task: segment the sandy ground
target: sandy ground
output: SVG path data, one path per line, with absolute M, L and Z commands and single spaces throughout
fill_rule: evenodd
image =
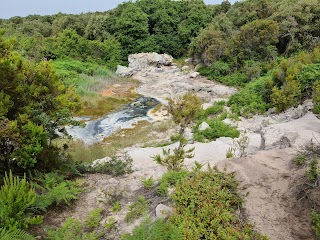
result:
M 195 157 L 185 161 L 186 167 L 191 168 L 195 161 L 204 164 L 208 163 L 212 166 L 216 164 L 222 169 L 226 167 L 228 171 L 235 171 L 240 184 L 240 193 L 245 199 L 244 209 L 250 222 L 254 224 L 257 230 L 274 240 L 307 239 L 313 239 L 311 233 L 309 213 L 297 210 L 297 202 L 294 189 L 295 181 L 302 173 L 292 168 L 291 160 L 307 141 L 315 137 L 320 139 L 320 121 L 311 113 L 304 114 L 297 119 L 292 118 L 292 111 L 282 115 L 266 116 L 258 116 L 248 120 L 244 119 L 237 124 L 240 130 L 247 130 L 250 141 L 247 151 L 249 155 L 243 158 L 236 158 L 225 160 L 228 147 L 235 146 L 235 140 L 228 138 L 221 138 L 209 143 L 198 143 L 190 144 L 186 147 L 195 147 Z M 140 178 L 152 176 L 157 180 L 167 170 L 153 161 L 152 156 L 161 152 L 163 148 L 149 148 L 131 147 L 125 149 L 133 159 L 133 173 L 122 177 L 115 178 L 105 175 L 95 174 L 84 177 L 87 191 L 81 195 L 80 200 L 76 202 L 72 209 L 63 209 L 59 212 L 49 212 L 45 222 L 52 226 L 58 226 L 67 216 L 71 216 L 82 219 L 91 210 L 98 207 L 104 207 L 107 215 L 116 217 L 117 222 L 117 232 L 114 239 L 118 239 L 122 233 L 130 231 L 139 222 L 129 225 L 123 222 L 127 207 L 142 186 Z M 133 77 L 143 82 L 138 89 L 139 93 L 156 98 L 164 102 L 166 97 L 172 97 L 187 91 L 194 91 L 209 103 L 219 98 L 228 96 L 237 90 L 233 88 L 229 88 L 202 78 L 191 79 L 189 75 L 178 72 L 174 66 L 161 69 L 150 68 L 138 73 Z M 108 195 L 109 191 L 120 191 L 125 195 L 122 212 L 115 214 L 110 213 L 108 209 Z M 106 90 L 105 95 L 113 94 L 115 88 Z M 175 144 L 167 147 L 172 149 Z

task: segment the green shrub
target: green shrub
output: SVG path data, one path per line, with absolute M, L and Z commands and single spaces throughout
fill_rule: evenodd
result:
M 85 220 L 85 226 L 88 228 L 92 229 L 99 226 L 99 224 L 102 218 L 102 213 L 103 209 L 102 208 L 98 208 L 93 210 L 92 209 L 88 215 Z
M 270 75 L 262 77 L 249 83 L 242 89 L 237 93 L 236 93 L 229 98 L 228 104 L 233 112 L 241 116 L 250 117 L 255 114 L 259 113 L 263 113 L 271 106 L 270 101 L 270 97 L 272 86 L 272 80 Z
M 32 216 L 31 208 L 36 198 L 36 194 L 35 190 L 31 186 L 26 179 L 26 175 L 22 178 L 16 177 L 13 176 L 11 170 L 9 175 L 5 174 L 4 183 L 0 190 L 0 228 L 16 228 L 27 229 L 29 225 L 38 224 L 42 223 L 42 217 L 38 216 Z
M 314 83 L 313 89 L 313 93 L 312 97 L 314 105 L 314 110 L 313 108 L 314 113 L 319 114 L 320 112 L 320 80 Z
M 33 185 L 38 189 L 40 193 L 37 196 L 33 205 L 33 207 L 42 211 L 46 211 L 47 208 L 54 204 L 58 205 L 62 203 L 65 204 L 70 205 L 72 200 L 78 199 L 78 194 L 83 191 L 79 187 L 78 182 L 64 180 L 64 176 L 60 175 L 56 173 L 48 173 L 39 176 L 35 178 Z
M 209 79 L 214 80 L 218 79 L 219 77 L 228 75 L 230 72 L 230 68 L 228 64 L 224 62 L 220 61 L 216 61 L 209 67 L 201 67 L 199 70 L 200 74 L 207 76 Z
M 194 137 L 195 140 L 200 142 L 205 140 L 206 139 L 211 140 L 215 140 L 220 137 L 229 137 L 234 138 L 239 137 L 239 132 L 236 128 L 229 125 L 219 120 L 215 119 L 211 120 L 207 120 L 207 124 L 211 127 L 201 131 L 199 131 L 197 125 Z
M 267 239 L 255 233 L 250 225 L 242 223 L 235 212 L 242 204 L 242 200 L 237 194 L 237 188 L 238 184 L 234 178 L 234 174 L 228 174 L 217 171 L 210 168 L 206 171 L 198 171 L 193 173 L 191 178 L 184 178 L 176 185 L 176 189 L 172 198 L 174 202 L 174 212 L 170 219 L 170 223 L 177 227 L 180 227 L 185 239 Z
M 224 106 L 219 104 L 219 105 L 217 104 L 212 106 L 211 106 L 208 108 L 204 110 L 204 117 L 206 118 L 211 115 L 216 115 L 223 112 L 224 108 Z
M 112 211 L 115 212 L 119 212 L 121 209 L 121 205 L 119 201 L 117 201 L 113 204 L 112 209 Z
M 102 164 L 99 164 L 88 170 L 91 172 L 96 172 L 101 173 L 110 174 L 114 176 L 119 176 L 125 174 L 131 173 L 132 171 L 132 159 L 128 154 L 124 155 L 123 159 L 119 159 L 116 157 L 112 157 L 111 160 L 106 162 Z
M 153 188 L 154 184 L 154 180 L 152 176 L 149 178 L 142 178 L 141 181 L 144 187 L 144 188 L 149 189 Z
M 311 221 L 312 227 L 315 233 L 317 239 L 319 239 L 320 237 L 320 215 L 315 211 L 317 210 L 312 210 L 311 213 Z
M 142 216 L 148 211 L 149 205 L 148 207 L 148 202 L 144 197 L 140 196 L 139 196 L 137 201 L 133 203 L 129 206 L 129 212 L 126 214 L 125 219 L 126 222 L 129 223 L 134 222 L 132 221 Z
M 116 224 L 116 220 L 112 217 L 108 219 L 108 220 L 104 225 L 104 227 L 108 230 L 112 230 L 110 229 L 114 228 L 115 224 Z
M 48 239 L 57 240 L 99 240 L 103 234 L 99 233 L 95 231 L 90 231 L 88 232 L 84 231 L 84 227 L 82 223 L 79 220 L 71 218 L 67 218 L 63 225 L 60 228 L 56 229 L 48 229 L 47 232 Z
M 144 222 L 134 229 L 132 234 L 126 234 L 121 237 L 122 240 L 141 240 L 139 239 L 148 240 L 181 240 L 185 239 L 182 234 L 180 229 L 177 227 L 173 225 L 167 223 L 167 221 L 163 219 L 159 219 L 155 221 L 151 221 L 150 219 L 145 219 Z
M 163 174 L 161 180 L 160 178 L 158 189 L 157 187 L 157 192 L 160 196 L 164 197 L 168 195 L 168 187 L 171 186 L 175 186 L 180 180 L 185 178 L 189 176 L 189 173 L 185 170 L 182 170 L 178 171 L 168 171 L 167 173 Z
M 228 86 L 243 86 L 247 83 L 248 83 L 250 79 L 244 74 L 242 73 L 236 72 L 229 75 L 221 77 L 220 77 L 216 80 Z
M 0 228 L 0 239 L 3 240 L 35 240 L 35 238 L 31 235 L 23 230 L 15 228 L 10 228 L 8 229 L 4 228 Z
M 309 170 L 308 168 L 307 175 L 308 179 L 311 184 L 315 184 L 317 181 L 319 177 L 318 160 L 315 158 L 314 158 L 309 165 Z

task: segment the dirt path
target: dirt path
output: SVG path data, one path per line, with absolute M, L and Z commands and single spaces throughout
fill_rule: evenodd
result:
M 218 163 L 218 168 L 222 170 L 226 167 L 228 172 L 236 172 L 236 178 L 240 183 L 240 194 L 245 196 L 245 200 L 244 209 L 248 217 L 250 223 L 254 224 L 257 230 L 274 240 L 303 240 L 313 239 L 312 230 L 310 226 L 310 216 L 309 212 L 302 212 L 295 208 L 298 204 L 298 200 L 294 190 L 293 184 L 297 178 L 301 177 L 301 171 L 297 171 L 293 166 L 291 160 L 296 154 L 296 150 L 291 147 L 286 149 L 265 151 L 261 151 L 249 157 L 228 160 Z

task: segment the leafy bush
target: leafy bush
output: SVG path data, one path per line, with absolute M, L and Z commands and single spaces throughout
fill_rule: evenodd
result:
M 126 234 L 121 237 L 122 240 L 137 240 L 141 239 L 148 240 L 181 240 L 185 239 L 182 234 L 180 229 L 172 224 L 168 224 L 166 220 L 162 219 L 158 219 L 158 220 L 152 222 L 150 219 L 145 219 L 144 222 L 134 229 L 132 234 Z
M 271 106 L 269 102 L 270 102 L 270 97 L 272 84 L 272 80 L 270 75 L 262 77 L 249 83 L 242 89 L 237 93 L 236 93 L 229 98 L 228 106 L 230 106 L 231 110 L 237 114 L 242 116 L 249 117 L 255 114 L 259 113 L 263 113 Z
M 195 131 L 194 138 L 197 141 L 203 141 L 206 139 L 211 140 L 215 140 L 220 137 L 229 137 L 234 138 L 239 137 L 239 132 L 236 128 L 229 125 L 221 121 L 216 119 L 211 119 L 213 120 L 207 120 L 207 124 L 211 127 L 204 130 L 200 131 L 197 126 Z
M 47 173 L 49 174 L 44 174 L 37 177 L 34 179 L 39 183 L 32 183 L 39 191 L 39 193 L 35 199 L 35 202 L 33 203 L 33 207 L 42 211 L 46 211 L 47 208 L 54 204 L 58 205 L 61 203 L 65 204 L 70 205 L 72 200 L 78 199 L 78 194 L 82 191 L 79 187 L 78 182 L 64 180 L 64 176 L 60 175 L 56 173 Z
M 32 216 L 31 208 L 36 198 L 36 192 L 27 181 L 25 175 L 23 178 L 15 177 L 13 176 L 11 170 L 9 175 L 5 174 L 4 183 L 0 190 L 0 228 L 16 228 L 27 229 L 29 225 L 40 224 L 42 221 L 42 217 L 38 216 Z
M 311 213 L 311 221 L 312 227 L 315 233 L 317 239 L 320 238 L 320 215 L 315 211 L 317 210 L 312 210 Z
M 85 221 L 85 226 L 88 228 L 92 229 L 99 226 L 99 224 L 102 218 L 102 213 L 103 209 L 102 208 L 98 208 L 93 210 L 92 210 L 86 218 Z
M 169 221 L 176 227 L 180 227 L 185 239 L 266 239 L 255 233 L 250 225 L 242 223 L 235 212 L 242 204 L 242 200 L 237 194 L 237 183 L 234 178 L 234 174 L 228 174 L 220 172 L 209 167 L 208 171 L 200 171 L 194 172 L 192 177 L 182 179 L 176 186 L 175 194 L 171 197 L 173 198 L 175 210 Z
M 4 228 L 0 228 L 0 239 L 3 240 L 35 240 L 35 238 L 31 235 L 23 230 L 15 228 L 10 228 L 8 229 Z
M 181 171 L 169 171 L 166 173 L 162 175 L 162 177 L 159 182 L 159 185 L 157 189 L 157 193 L 161 196 L 163 197 L 168 195 L 168 187 L 173 186 L 175 186 L 180 180 L 185 178 L 189 176 L 189 175 L 188 171 L 184 170 L 179 170 Z
M 144 188 L 149 189 L 151 189 L 154 185 L 154 180 L 152 176 L 148 178 L 142 178 L 141 181 L 144 187 Z
M 313 108 L 314 113 L 319 114 L 320 112 L 320 80 L 314 83 L 313 89 L 313 93 L 312 97 L 314 105 L 314 110 Z
M 119 176 L 125 174 L 131 173 L 132 171 L 132 163 L 133 159 L 128 155 L 127 154 L 123 156 L 123 159 L 119 159 L 116 157 L 112 157 L 111 160 L 106 162 L 102 164 L 98 164 L 90 169 L 89 170 L 90 172 L 94 172 L 110 174 L 114 176 Z
M 59 228 L 54 230 L 55 229 L 48 229 L 47 232 L 48 238 L 54 240 L 74 240 L 72 239 L 81 240 L 99 240 L 100 238 L 103 234 L 99 233 L 95 231 L 90 231 L 88 232 L 84 231 L 84 225 L 79 220 L 71 218 L 67 218 L 63 225 Z
M 254 231 L 252 226 L 242 221 L 236 211 L 242 206 L 242 200 L 237 194 L 237 188 L 238 184 L 234 178 L 234 174 L 225 174 L 209 167 L 207 171 L 200 171 L 198 166 L 195 171 L 169 172 L 163 176 L 161 182 L 171 183 L 175 184 L 175 192 L 172 197 L 174 204 L 174 210 L 167 220 L 161 219 L 152 222 L 148 218 L 139 226 L 134 229 L 132 234 L 127 234 L 121 237 L 123 240 L 146 239 L 170 239 L 174 240 L 181 239 L 247 239 L 266 240 L 267 238 L 258 234 Z

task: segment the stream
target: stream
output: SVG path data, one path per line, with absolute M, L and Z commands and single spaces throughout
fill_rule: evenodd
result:
M 151 120 L 151 118 L 147 116 L 148 111 L 158 105 L 159 101 L 153 98 L 147 97 L 139 97 L 133 102 L 127 105 L 120 111 L 113 113 L 107 115 L 99 119 L 91 121 L 87 121 L 90 118 L 76 118 L 76 120 L 84 120 L 86 125 L 85 127 L 73 126 L 74 127 L 68 126 L 66 128 L 67 133 L 72 136 L 76 140 L 81 140 L 88 145 L 103 141 L 103 139 L 109 136 L 113 133 L 118 131 L 124 128 L 130 128 L 136 123 L 142 120 Z

